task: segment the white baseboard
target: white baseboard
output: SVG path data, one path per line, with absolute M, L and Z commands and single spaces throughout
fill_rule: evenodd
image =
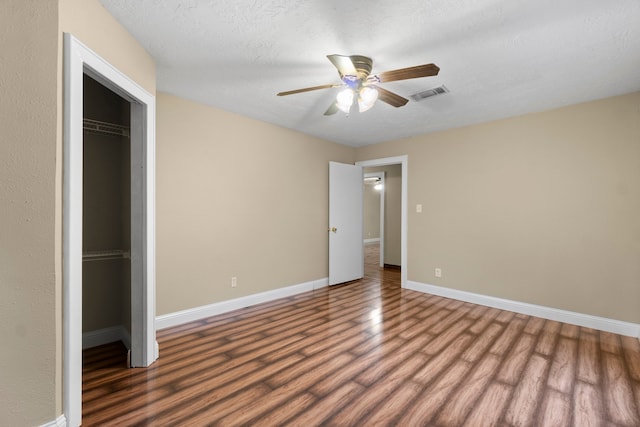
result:
M 157 316 L 155 324 L 157 330 L 180 325 L 242 308 L 309 291 L 322 288 L 328 286 L 328 278 L 324 278 L 316 280 L 273 290 L 207 305 L 168 314 Z
M 486 306 L 547 319 L 633 337 L 640 338 L 640 324 L 633 323 L 553 308 L 479 294 L 411 281 L 408 281 L 406 288 L 417 291 Z
M 110 327 L 94 331 L 86 332 L 82 334 L 82 349 L 90 348 L 109 343 L 117 341 L 122 341 L 126 348 L 131 349 L 131 341 L 130 334 L 122 324 L 118 326 Z
M 364 239 L 364 243 L 365 245 L 367 244 L 380 242 L 380 238 L 370 238 L 368 239 Z
M 67 427 L 67 423 L 65 415 L 63 414 L 64 415 L 60 415 L 57 419 L 41 425 L 40 427 Z

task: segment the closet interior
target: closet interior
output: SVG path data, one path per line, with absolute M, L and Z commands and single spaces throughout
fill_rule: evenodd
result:
M 83 286 L 82 297 L 83 347 L 86 348 L 120 340 L 127 349 L 131 349 L 131 264 L 130 259 L 131 237 L 131 178 L 130 155 L 130 103 L 86 74 L 84 78 L 83 162 Z

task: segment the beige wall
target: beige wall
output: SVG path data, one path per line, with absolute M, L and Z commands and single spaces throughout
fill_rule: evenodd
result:
M 3 59 L 0 68 L 0 178 L 0 270 L 0 321 L 3 325 L 0 334 L 3 350 L 0 355 L 0 425 L 37 425 L 54 420 L 62 413 L 62 94 L 62 31 L 71 32 L 89 47 L 105 58 L 151 92 L 155 93 L 155 66 L 153 61 L 135 41 L 102 7 L 97 0 L 69 0 L 51 1 L 29 0 L 0 1 L 0 38 Z
M 36 0 L 12 0 L 0 2 L 0 116 L 0 323 L 0 419 L 0 425 L 34 425 L 54 419 L 59 411 L 56 407 L 56 286 L 59 278 L 55 262 L 56 245 L 55 226 L 56 200 L 55 195 L 57 114 L 57 21 L 58 9 L 56 3 Z
M 57 142 L 57 158 L 62 159 L 62 125 L 63 115 L 62 92 L 63 75 L 62 70 L 63 48 L 63 33 L 70 33 L 85 45 L 150 93 L 155 95 L 155 87 L 156 77 L 154 60 L 136 41 L 101 5 L 98 0 L 59 0 L 58 61 L 58 120 L 59 130 Z M 57 204 L 56 221 L 58 232 L 57 259 L 61 263 L 62 186 L 62 161 L 57 161 L 56 166 L 56 183 L 55 187 Z M 59 326 L 56 340 L 58 345 L 56 381 L 56 414 L 62 413 L 62 357 L 61 353 L 62 341 L 62 332 Z M 62 296 L 60 291 L 57 296 L 57 308 L 59 319 L 62 315 Z M 61 275 L 58 280 L 61 284 Z
M 156 90 L 156 84 L 155 61 L 133 37 L 130 33 L 123 28 L 104 8 L 97 0 L 58 0 L 60 5 L 60 23 L 61 37 L 63 32 L 71 33 L 85 45 L 153 95 Z
M 161 315 L 185 309 L 327 277 L 328 273 L 328 246 L 326 229 L 328 222 L 328 161 L 353 162 L 355 153 L 353 149 L 165 94 L 158 94 L 157 104 L 157 314 Z M 237 277 L 238 287 L 230 288 L 231 276 Z
M 363 213 L 364 219 L 363 218 L 364 240 L 372 239 L 376 239 L 380 237 L 380 191 L 374 189 L 374 185 L 365 182 L 363 193 Z
M 357 152 L 358 160 L 408 154 L 408 280 L 632 322 L 640 322 L 640 171 L 640 92 L 546 112 L 361 148 Z M 443 268 L 443 278 L 434 278 L 435 267 Z M 415 213 L 415 204 L 423 204 L 423 214 Z
M 390 165 L 384 167 L 385 175 L 385 221 L 384 260 L 384 264 L 401 266 L 401 219 L 402 169 L 402 165 Z

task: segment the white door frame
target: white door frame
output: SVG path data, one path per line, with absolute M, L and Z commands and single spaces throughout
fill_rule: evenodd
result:
M 364 177 L 367 178 L 375 177 L 380 179 L 379 183 L 383 186 L 382 187 L 379 193 L 379 216 L 380 220 L 379 229 L 379 266 L 384 268 L 384 234 L 385 226 L 384 228 L 385 220 L 385 189 L 386 191 L 385 182 L 385 171 L 380 171 L 378 172 L 369 172 L 364 174 Z
M 408 210 L 407 210 L 408 166 L 408 155 L 402 155 L 400 156 L 390 157 L 356 162 L 355 164 L 364 167 L 375 167 L 400 164 L 402 169 L 401 198 L 401 288 L 407 288 L 407 216 Z
M 70 34 L 64 33 L 64 119 L 63 196 L 63 399 L 65 417 L 69 426 L 77 426 L 81 424 L 82 404 L 82 260 L 83 170 L 83 75 L 87 74 L 131 103 L 131 184 L 132 218 L 131 241 L 132 366 L 148 366 L 159 356 L 155 335 L 155 97 L 97 55 Z

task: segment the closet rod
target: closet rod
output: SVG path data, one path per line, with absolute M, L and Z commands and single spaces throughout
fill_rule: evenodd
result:
M 111 123 L 98 121 L 96 120 L 84 118 L 83 121 L 83 130 L 90 132 L 109 135 L 118 136 L 130 137 L 130 132 L 128 127 L 122 125 Z
M 82 256 L 83 262 L 88 261 L 96 261 L 116 259 L 127 259 L 131 257 L 129 251 L 121 250 L 100 250 L 98 251 L 84 251 Z

